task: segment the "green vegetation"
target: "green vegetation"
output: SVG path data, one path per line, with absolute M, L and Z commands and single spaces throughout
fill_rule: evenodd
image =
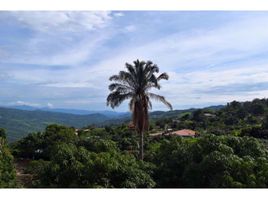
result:
M 152 152 L 148 152 L 149 160 L 157 166 L 157 167 L 154 173 L 154 179 L 157 183 L 157 187 L 172 188 L 176 187 L 183 188 L 211 188 L 256 187 L 268 187 L 268 152 L 265 146 L 256 139 L 247 137 L 223 136 L 207 135 L 194 140 L 181 139 L 177 137 L 161 140 L 158 148 Z
M 0 127 L 7 129 L 7 138 L 9 142 L 13 142 L 27 135 L 32 132 L 43 131 L 49 124 L 53 124 L 55 123 L 69 126 L 73 126 L 79 128 L 92 124 L 99 124 L 109 119 L 105 116 L 100 114 L 80 115 L 76 115 L 70 114 L 60 113 L 41 111 L 35 110 L 37 111 L 29 111 L 21 110 L 6 108 L 0 108 Z
M 155 113 L 161 118 L 152 118 L 150 122 L 149 131 L 144 133 L 144 160 L 139 160 L 139 134 L 127 124 L 99 127 L 89 126 L 78 130 L 61 125 L 48 125 L 44 131 L 32 133 L 7 147 L 6 136 L 4 129 L 0 129 L 1 148 L 0 171 L 0 187 L 16 187 L 20 184 L 16 183 L 13 155 L 16 161 L 28 161 L 24 171 L 30 179 L 21 187 L 49 188 L 152 188 L 268 188 L 268 143 L 267 139 L 268 125 L 268 99 L 256 99 L 251 102 L 238 102 L 234 101 L 221 108 L 209 108 L 173 113 L 168 112 L 166 116 L 162 113 Z M 163 130 L 167 127 L 174 129 L 192 129 L 198 132 L 200 136 L 193 138 L 184 138 L 176 136 L 161 136 L 153 137 L 148 134 Z
M 162 128 L 166 125 L 171 128 L 176 129 L 182 129 L 184 128 L 196 130 L 200 133 L 206 134 L 225 135 L 246 136 L 250 136 L 263 139 L 267 139 L 268 109 L 268 99 L 255 99 L 251 102 L 240 102 L 234 101 L 228 104 L 224 107 L 220 109 L 215 109 L 207 108 L 195 110 L 191 113 L 185 114 L 181 116 L 173 117 L 162 119 L 156 119 L 154 122 L 155 125 Z
M 132 118 L 133 124 L 138 133 L 140 137 L 140 154 L 139 156 L 141 160 L 143 160 L 144 154 L 143 150 L 144 142 L 144 132 L 149 130 L 149 109 L 152 109 L 151 99 L 154 99 L 160 101 L 172 110 L 171 104 L 162 96 L 155 94 L 150 91 L 151 89 L 155 88 L 159 90 L 160 86 L 159 82 L 162 80 L 168 80 L 169 76 L 165 73 L 163 73 L 156 77 L 155 74 L 159 72 L 158 66 L 149 61 L 146 62 L 137 60 L 138 61 L 134 61 L 134 66 L 130 64 L 126 63 L 127 71 L 120 71 L 118 75 L 114 75 L 110 77 L 110 81 L 115 81 L 111 84 L 109 86 L 110 93 L 107 98 L 107 105 L 113 108 L 118 106 L 124 101 L 130 99 L 129 104 L 129 108 L 132 113 Z
M 123 188 L 150 187 L 154 187 L 155 183 L 150 176 L 151 172 L 151 168 L 150 163 L 137 160 L 134 154 L 127 152 L 133 146 L 131 138 L 128 143 L 124 140 L 126 136 L 120 136 L 116 139 L 112 140 L 111 138 L 115 138 L 114 135 L 109 135 L 105 129 L 91 129 L 90 131 L 80 132 L 79 136 L 75 135 L 74 129 L 56 125 L 52 125 L 47 127 L 45 132 L 41 133 L 32 134 L 17 143 L 13 146 L 15 156 L 25 159 L 32 159 L 31 164 L 27 170 L 35 176 L 32 185 L 34 187 L 112 187 Z M 127 127 L 121 127 L 123 131 Z M 110 131 L 115 131 L 111 129 Z
M 34 176 L 31 187 L 54 187 L 105 188 L 143 188 L 147 187 L 170 188 L 193 188 L 197 187 L 201 188 L 214 187 L 218 188 L 239 187 L 268 187 L 268 152 L 267 148 L 261 140 L 251 137 L 244 136 L 244 137 L 228 135 L 217 136 L 212 134 L 205 134 L 197 138 L 183 138 L 175 136 L 151 137 L 145 134 L 145 156 L 143 161 L 138 159 L 139 155 L 139 147 L 137 143 L 138 136 L 133 130 L 129 130 L 126 126 L 122 126 L 99 128 L 88 128 L 79 131 L 77 136 L 72 128 L 56 125 L 49 125 L 43 133 L 35 133 L 15 143 L 12 147 L 14 156 L 21 159 L 30 159 L 32 160 L 26 171 Z
M 16 182 L 15 169 L 13 165 L 13 157 L 11 154 L 7 145 L 5 133 L 4 129 L 0 129 L 0 188 L 9 188 L 16 187 Z
M 50 112 L 37 110 L 28 111 L 8 108 L 0 108 L 0 127 L 5 128 L 7 134 L 7 138 L 8 142 L 14 142 L 26 136 L 30 133 L 41 131 L 44 131 L 46 127 L 50 124 L 60 124 L 77 128 L 81 128 L 90 125 L 94 125 L 98 127 L 108 126 L 116 124 L 120 124 L 131 121 L 129 114 L 123 115 L 117 118 L 109 118 L 105 116 L 100 114 L 80 115 L 61 113 Z M 187 110 L 177 110 L 165 112 L 161 111 L 150 112 L 150 119 L 160 119 L 180 116 L 182 114 L 186 112 L 191 112 L 195 109 L 191 109 Z

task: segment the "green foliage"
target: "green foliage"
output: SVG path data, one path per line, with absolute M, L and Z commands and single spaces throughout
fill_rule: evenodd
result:
M 149 159 L 157 166 L 154 174 L 154 178 L 157 183 L 157 187 L 195 187 L 199 188 L 222 187 L 267 187 L 268 181 L 268 150 L 256 139 L 247 137 L 219 136 L 209 135 L 197 139 L 193 142 L 179 138 L 173 138 L 161 141 L 161 145 L 154 157 Z
M 107 129 L 95 128 L 88 128 L 80 132 L 79 136 L 76 135 L 73 128 L 56 125 L 49 125 L 43 133 L 38 133 L 32 134 L 14 144 L 13 151 L 17 158 L 34 159 L 25 171 L 34 176 L 32 183 L 33 187 L 58 187 L 62 188 L 71 187 L 85 187 L 136 188 L 153 187 L 155 184 L 150 175 L 153 167 L 151 164 L 137 160 L 133 153 L 128 151 L 132 141 L 126 143 L 125 139 L 129 136 L 128 130 L 125 126 Z
M 43 131 L 48 125 L 53 124 L 60 124 L 68 126 L 73 126 L 79 128 L 81 128 L 87 125 L 94 124 L 100 124 L 104 122 L 110 118 L 100 114 L 78 115 L 63 113 L 49 112 L 37 110 L 31 111 L 20 110 L 16 109 L 4 108 L 0 108 L 0 127 L 7 129 L 7 137 L 9 142 L 13 142 L 33 132 Z
M 6 139 L 6 135 L 5 130 L 6 129 L 0 128 L 0 137 L 4 139 Z
M 42 134 L 41 132 L 31 134 L 15 143 L 13 146 L 13 154 L 21 158 L 36 159 L 48 159 L 51 153 L 51 149 L 52 149 L 54 145 L 60 142 L 65 143 L 75 143 L 78 138 L 75 134 L 75 130 L 72 128 L 67 127 L 59 125 L 49 125 Z
M 101 128 L 90 126 L 76 132 L 75 129 L 57 125 L 48 126 L 44 132 L 30 134 L 13 145 L 12 152 L 17 158 L 25 158 L 34 160 L 26 171 L 34 176 L 32 186 L 37 187 L 80 187 L 137 188 L 152 187 L 175 188 L 239 188 L 243 187 L 252 188 L 268 187 L 268 99 L 255 99 L 254 101 L 242 103 L 235 101 L 220 109 L 209 108 L 196 110 L 185 113 L 168 113 L 174 117 L 165 117 L 152 120 L 150 126 L 152 133 L 161 131 L 166 127 L 176 129 L 193 129 L 199 132 L 201 137 L 193 138 L 182 138 L 174 136 L 151 137 L 146 134 L 144 139 L 145 153 L 145 161 L 138 161 L 139 138 L 135 130 L 130 130 L 127 125 L 115 126 L 108 126 Z M 153 115 L 164 116 L 163 112 L 157 112 Z
M 11 154 L 7 145 L 5 137 L 1 137 L 6 135 L 3 129 L 1 129 L 0 144 L 0 188 L 7 188 L 16 187 L 16 181 L 15 170 L 13 164 L 13 157 Z
M 149 174 L 150 172 L 150 165 L 141 161 L 137 161 L 134 156 L 119 153 L 113 149 L 110 151 L 98 152 L 89 151 L 83 146 L 78 147 L 72 144 L 61 143 L 56 145 L 53 151 L 53 155 L 50 162 L 44 166 L 42 170 L 39 170 L 38 178 L 35 182 L 35 187 L 91 187 L 128 188 L 149 187 L 153 187 L 155 183 L 151 178 Z M 94 149 L 100 150 L 98 144 Z
M 267 139 L 268 137 L 268 99 L 255 99 L 251 102 L 239 102 L 235 101 L 228 103 L 225 107 L 218 109 L 214 109 L 208 108 L 193 110 L 191 114 L 178 116 L 174 120 L 174 117 L 172 118 L 156 119 L 155 125 L 163 129 L 166 125 L 173 129 L 192 129 L 198 131 L 199 133 L 203 133 L 219 135 L 225 135 L 227 134 L 239 136 L 250 136 L 258 138 Z

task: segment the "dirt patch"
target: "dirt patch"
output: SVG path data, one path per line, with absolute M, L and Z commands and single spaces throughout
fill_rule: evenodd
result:
M 25 188 L 33 186 L 32 185 L 32 180 L 33 176 L 30 174 L 26 173 L 27 166 L 28 166 L 31 160 L 21 159 L 17 159 L 19 160 L 15 160 L 16 175 L 17 181 L 19 185 L 20 186 Z

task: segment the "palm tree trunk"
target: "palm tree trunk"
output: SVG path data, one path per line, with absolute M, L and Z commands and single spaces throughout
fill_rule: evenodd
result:
M 139 150 L 139 159 L 142 160 L 144 159 L 144 135 L 143 131 L 140 131 L 139 136 L 140 134 L 140 143 L 139 147 L 140 145 Z

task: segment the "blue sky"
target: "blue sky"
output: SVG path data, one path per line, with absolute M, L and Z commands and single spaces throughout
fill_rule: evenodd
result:
M 223 104 L 233 100 L 242 101 L 268 97 L 268 12 L 216 12 L 156 11 L 143 11 L 129 12 L 125 11 L 77 12 L 35 12 L 13 12 L 1 11 L 0 16 L 0 105 L 28 105 L 40 107 L 53 107 L 96 110 L 109 110 L 106 106 L 106 99 L 108 92 L 108 78 L 124 68 L 125 61 L 130 63 L 135 59 L 151 60 L 160 67 L 160 72 L 167 72 L 170 76 L 169 81 L 163 81 L 161 90 L 155 92 L 164 95 L 172 104 L 175 109 Z M 164 106 L 155 101 L 153 105 L 154 110 L 167 110 Z M 117 111 L 127 111 L 127 103 L 124 103 Z

